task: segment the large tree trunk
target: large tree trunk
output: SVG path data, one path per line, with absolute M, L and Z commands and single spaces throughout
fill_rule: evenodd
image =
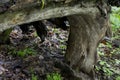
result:
M 109 23 L 109 14 L 106 13 L 106 15 L 101 14 L 101 10 L 100 12 L 92 13 L 81 14 L 70 16 L 68 18 L 70 22 L 71 27 L 70 28 L 70 33 L 69 37 L 67 50 L 66 55 L 67 56 L 65 56 L 68 63 L 73 70 L 75 70 L 75 73 L 79 73 L 77 74 L 81 75 L 79 74 L 80 72 L 88 74 L 93 78 L 94 74 L 93 73 L 93 69 L 95 64 L 97 60 L 97 47 L 100 41 L 104 36 L 109 26 L 108 27 Z M 83 76 L 78 76 L 83 80 L 90 80 L 88 79 Z M 92 78 L 91 80 L 93 80 Z

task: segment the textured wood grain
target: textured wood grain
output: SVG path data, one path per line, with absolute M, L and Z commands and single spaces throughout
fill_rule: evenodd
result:
M 44 3 L 44 7 L 45 8 L 41 9 L 41 5 L 39 5 L 39 1 L 37 4 L 37 2 L 35 3 L 28 0 L 29 1 L 27 4 L 27 1 L 25 6 L 21 6 L 20 4 L 17 5 L 17 4 L 13 6 L 7 11 L 4 13 L 0 14 L 0 31 L 2 31 L 11 27 L 13 27 L 20 24 L 27 23 L 40 20 L 52 18 L 66 16 L 75 14 L 92 13 L 94 14 L 97 10 L 97 12 L 99 11 L 96 7 L 92 7 L 94 6 L 93 3 L 85 4 L 84 5 L 86 6 L 81 6 L 81 3 L 80 3 L 73 5 L 67 5 L 69 4 L 62 5 L 61 3 L 61 6 L 55 4 L 57 4 L 55 1 L 54 5 L 51 5 L 49 1 L 48 8 Z M 32 3 L 33 4 L 28 4 L 28 3 Z M 14 7 L 17 6 L 18 6 L 19 7 Z

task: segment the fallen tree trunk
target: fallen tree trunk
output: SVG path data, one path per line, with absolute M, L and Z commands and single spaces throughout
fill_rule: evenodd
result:
M 82 13 L 82 14 L 87 13 L 91 13 L 95 14 L 94 13 L 99 11 L 98 8 L 94 7 L 94 6 L 93 2 L 88 3 L 84 3 L 81 1 L 77 0 L 73 1 L 75 0 L 68 1 L 60 0 L 55 1 L 57 0 L 47 0 L 46 2 L 42 2 L 42 0 L 16 0 L 16 3 L 15 4 L 9 3 L 9 1 L 12 1 L 10 0 L 3 0 L 0 5 L 0 32 L 1 32 L 7 29 L 14 27 L 14 26 L 26 23 L 28 23 L 40 20 L 53 18 L 66 16 L 71 15 Z M 0 37 L 1 39 L 1 43 L 6 43 L 7 40 L 8 42 L 7 38 L 9 39 L 9 37 L 4 37 L 4 36 L 8 36 L 9 34 L 11 29 L 6 31 L 10 31 L 8 32 L 0 33 L 1 35 L 5 35 Z M 8 7 L 7 9 L 6 7 L 5 3 L 7 3 Z M 7 33 L 8 33 L 8 34 L 4 34 Z M 4 1 L 6 1 L 8 1 L 6 2 Z M 4 5 L 1 5 L 2 4 Z
M 20 24 L 27 23 L 40 20 L 53 18 L 58 17 L 66 16 L 75 14 L 84 13 L 82 14 L 87 13 L 94 13 L 99 10 L 95 7 L 94 6 L 92 2 L 88 4 L 89 3 L 84 4 L 80 1 L 78 1 L 78 4 L 74 4 L 74 0 L 73 2 L 71 1 L 72 4 L 70 4 L 64 3 L 63 5 L 59 5 L 61 4 L 61 1 L 59 2 L 54 2 L 54 0 L 52 2 L 52 0 L 50 1 L 48 0 L 48 4 L 47 2 L 43 4 L 45 6 L 44 9 L 41 9 L 42 4 L 39 2 L 27 2 L 28 1 L 30 0 L 26 0 L 26 1 L 26 5 L 25 2 L 23 5 L 22 3 L 20 4 L 21 3 L 12 6 L 7 10 L 3 13 L 0 14 L 0 31 L 2 31 L 9 28 Z M 34 1 L 35 0 L 31 0 L 29 1 Z M 62 2 L 63 4 L 63 0 Z

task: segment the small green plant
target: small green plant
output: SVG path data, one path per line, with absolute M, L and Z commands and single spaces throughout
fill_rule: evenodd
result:
M 112 7 L 112 14 L 110 14 L 110 20 L 112 28 L 112 29 L 113 34 L 117 34 L 116 33 L 120 28 L 120 23 L 119 25 L 120 21 L 120 8 L 116 7 Z
M 59 30 L 59 29 L 54 28 L 53 31 L 55 33 L 61 33 Z
M 44 0 L 40 0 L 42 1 L 42 7 L 41 8 L 43 9 L 45 5 L 45 1 Z
M 35 55 L 37 52 L 32 48 L 26 47 L 28 48 L 20 49 L 19 50 L 14 48 L 10 49 L 11 50 L 7 53 L 10 54 L 17 56 L 24 57 L 30 55 Z
M 116 77 L 116 79 L 114 80 L 120 80 L 120 76 Z
M 62 80 L 61 75 L 58 73 L 51 73 L 50 75 L 49 73 L 46 77 L 46 80 Z
M 107 45 L 106 46 L 111 49 L 112 47 L 112 45 L 111 44 L 107 42 Z
M 113 75 L 113 71 L 111 70 L 109 70 L 111 69 L 107 67 L 103 67 L 103 70 L 106 76 L 110 76 Z
M 120 60 L 119 59 L 115 59 L 115 64 L 118 65 L 120 64 Z
M 111 76 L 113 73 L 113 69 L 111 69 L 111 67 L 106 61 L 102 61 L 102 59 L 99 63 L 100 67 L 96 67 L 96 69 L 97 71 L 102 70 L 106 76 Z
M 45 0 L 38 0 L 39 4 L 41 1 L 41 9 L 43 9 L 45 5 Z
M 32 74 L 32 76 L 31 80 L 38 80 L 38 77 L 36 75 Z
M 60 45 L 60 47 L 59 45 L 60 49 L 66 50 L 67 46 L 65 45 Z
M 115 49 L 111 51 L 111 54 L 120 54 L 120 48 L 115 48 Z
M 99 56 L 104 56 L 104 52 L 102 52 L 98 51 Z
M 33 73 L 35 73 L 33 67 L 30 67 L 31 79 L 32 80 L 38 80 L 38 76 Z

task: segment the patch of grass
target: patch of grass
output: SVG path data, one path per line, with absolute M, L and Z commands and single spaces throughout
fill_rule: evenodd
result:
M 59 45 L 60 49 L 65 50 L 67 49 L 67 46 L 65 45 L 61 45 L 63 44 Z
M 25 48 L 27 49 L 19 50 L 16 55 L 21 56 L 19 57 L 23 57 L 29 55 L 35 55 L 36 53 L 36 51 L 34 49 L 30 48 Z
M 114 80 L 120 80 L 120 76 L 116 77 L 116 79 Z
M 62 80 L 62 78 L 60 74 L 58 73 L 50 73 L 52 74 L 48 74 L 46 77 L 46 80 Z
M 32 74 L 32 76 L 31 80 L 38 80 L 38 77 L 36 75 Z
M 31 80 L 38 80 L 38 76 L 34 74 L 34 72 L 33 67 L 30 67 L 31 76 Z
M 19 50 L 15 48 L 12 48 L 9 52 L 9 54 L 12 54 L 14 56 L 24 57 L 30 55 L 35 55 L 37 52 L 32 48 L 27 47 L 23 49 L 19 49 Z

